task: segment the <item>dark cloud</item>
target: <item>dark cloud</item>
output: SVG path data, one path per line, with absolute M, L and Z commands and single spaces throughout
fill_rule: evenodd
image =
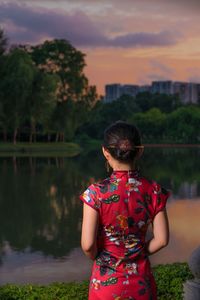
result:
M 121 7 L 125 7 L 129 6 L 130 8 L 133 7 L 137 8 L 138 5 L 139 7 L 143 6 L 145 10 L 145 6 L 152 7 L 153 7 L 158 10 L 162 10 L 162 6 L 163 8 L 170 7 L 176 7 L 180 9 L 181 11 L 182 9 L 189 10 L 195 10 L 195 11 L 200 9 L 200 1 L 198 0 L 189 0 L 191 1 L 185 0 L 150 0 L 152 1 L 146 0 L 122 0 L 124 1 L 118 0 L 100 0 L 102 1 L 96 0 L 76 0 L 74 4 L 90 5 L 94 6 L 99 5 L 99 3 L 108 5 L 112 5 L 114 7 L 119 4 Z M 42 3 L 40 2 L 47 3 L 52 3 L 56 1 L 54 0 L 23 0 L 24 2 L 35 3 Z M 71 4 L 73 2 L 70 0 L 57 0 L 57 3 L 67 3 Z
M 144 47 L 155 46 L 164 46 L 173 45 L 177 43 L 181 37 L 181 35 L 177 33 L 173 33 L 168 31 L 160 31 L 162 32 L 154 33 L 146 33 L 142 32 L 138 33 L 130 34 L 119 36 L 109 41 L 110 44 L 114 46 L 118 46 L 123 45 L 123 47 L 130 47 L 134 45 L 136 47 L 140 47 L 140 46 Z
M 80 11 L 77 11 L 73 13 L 61 12 L 57 10 L 33 7 L 10 2 L 4 3 L 0 4 L 0 21 L 12 43 L 35 43 L 47 38 L 65 38 L 72 42 L 75 46 L 96 47 L 100 46 L 107 47 L 141 47 L 164 46 L 172 45 L 178 43 L 181 37 L 177 32 L 162 31 L 155 33 L 147 33 L 143 32 L 126 34 L 112 38 L 104 34 L 98 27 L 87 15 Z
M 37 42 L 37 36 L 39 40 L 41 37 L 48 38 L 66 38 L 72 41 L 73 43 L 83 45 L 91 42 L 95 44 L 100 41 L 104 38 L 99 31 L 89 19 L 86 15 L 81 12 L 78 12 L 73 15 L 65 13 L 58 12 L 54 10 L 50 10 L 42 8 L 34 9 L 29 6 L 25 5 L 23 6 L 16 3 L 0 4 L 0 19 L 1 23 L 5 23 L 12 22 L 12 31 L 15 25 L 15 35 L 13 36 L 12 32 L 8 32 L 14 40 L 16 42 Z M 6 31 L 6 25 L 5 28 Z M 9 25 L 8 28 L 9 31 Z

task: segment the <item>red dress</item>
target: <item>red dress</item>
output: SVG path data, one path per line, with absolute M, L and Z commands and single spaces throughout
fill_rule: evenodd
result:
M 99 183 L 91 185 L 80 197 L 82 201 L 99 212 L 98 254 L 94 262 L 90 281 L 89 294 L 89 300 L 95 300 L 99 299 L 106 300 L 141 300 L 156 300 L 156 285 L 151 271 L 150 264 L 145 248 L 145 237 L 148 226 L 153 220 L 156 214 L 160 211 L 164 209 L 169 193 L 158 184 L 143 177 L 140 177 L 139 173 L 134 171 L 114 171 L 110 177 Z

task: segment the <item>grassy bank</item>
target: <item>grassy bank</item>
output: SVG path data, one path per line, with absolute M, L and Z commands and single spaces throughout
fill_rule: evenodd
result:
M 63 156 L 72 157 L 77 155 L 81 152 L 81 148 L 78 144 L 74 143 L 53 143 L 55 142 L 49 143 L 40 143 L 36 142 L 38 143 L 18 143 L 15 145 L 11 143 L 0 143 L 0 156 L 13 156 L 14 154 L 17 156 L 41 156 L 39 157 L 46 156 Z
M 19 156 L 38 156 L 42 157 L 49 156 L 58 156 L 56 157 L 63 156 L 72 157 L 78 155 L 83 149 L 85 153 L 86 152 L 96 149 L 100 148 L 103 142 L 99 140 L 89 139 L 84 137 L 81 139 L 76 141 L 75 143 L 71 142 L 57 142 L 59 143 L 53 142 L 49 143 L 45 142 L 44 143 L 38 142 L 32 144 L 25 142 L 24 143 L 20 142 L 14 145 L 13 143 L 8 143 L 0 142 L 0 157 L 5 156 L 14 156 L 12 155 Z M 145 147 L 156 147 L 154 148 L 163 147 L 174 147 L 183 148 L 181 147 L 187 148 L 200 147 L 200 144 L 144 144 Z
M 56 283 L 45 286 L 31 285 L 26 285 L 22 286 L 16 285 L 7 285 L 0 287 L 0 299 L 3 300 L 76 300 L 87 300 L 88 282 L 84 282 L 80 283 Z M 157 285 L 158 293 L 158 300 L 167 300 L 165 299 L 179 300 L 183 299 L 182 295 L 183 291 L 183 283 L 188 279 L 193 278 L 186 263 L 177 263 L 175 264 L 161 265 L 154 267 L 154 272 Z

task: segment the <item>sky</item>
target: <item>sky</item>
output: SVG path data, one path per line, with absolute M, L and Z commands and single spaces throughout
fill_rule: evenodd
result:
M 105 84 L 117 83 L 126 84 L 149 84 L 154 80 L 174 80 L 200 82 L 200 24 L 199 20 L 200 10 L 200 0 L 98 0 L 7 0 L 0 0 L 0 27 L 3 28 L 11 44 L 21 43 L 26 44 L 38 44 L 48 39 L 59 38 L 65 38 L 74 46 L 86 54 L 86 64 L 85 73 L 91 85 L 96 85 L 99 93 L 103 95 Z

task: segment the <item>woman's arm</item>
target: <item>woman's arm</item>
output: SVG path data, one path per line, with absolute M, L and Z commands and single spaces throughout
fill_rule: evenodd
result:
M 167 214 L 166 209 L 165 210 L 158 212 L 153 221 L 153 238 L 149 241 L 147 243 L 146 248 L 149 255 L 156 253 L 158 251 L 167 245 L 169 241 L 169 227 Z
M 86 204 L 84 202 L 83 207 L 83 219 L 82 226 L 81 245 L 82 249 L 86 256 L 87 256 L 91 259 L 94 260 L 97 254 L 98 249 L 97 248 L 97 235 L 99 219 L 99 215 L 97 211 Z

